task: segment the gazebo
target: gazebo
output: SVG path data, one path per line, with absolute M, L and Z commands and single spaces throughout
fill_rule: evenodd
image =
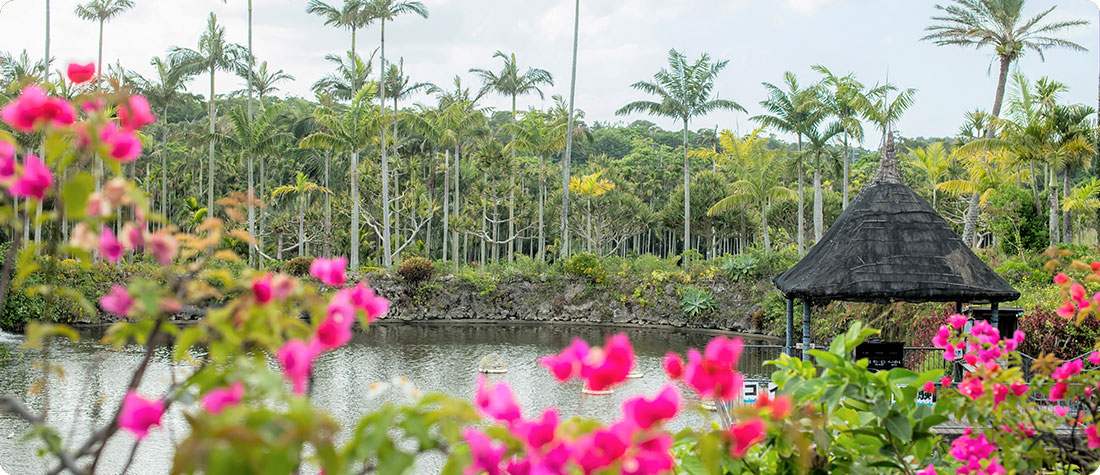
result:
M 976 256 L 941 216 L 921 197 L 905 185 L 899 172 L 893 136 L 890 132 L 882 151 L 879 170 L 873 179 L 850 204 L 825 234 L 797 264 L 772 280 L 787 300 L 786 352 L 791 355 L 793 348 L 794 300 L 801 300 L 803 305 L 803 359 L 808 359 L 807 349 L 811 347 L 810 324 L 812 307 L 832 301 L 872 302 L 955 302 L 959 310 L 962 303 L 990 302 L 992 325 L 998 327 L 998 302 L 1016 300 L 1021 294 Z

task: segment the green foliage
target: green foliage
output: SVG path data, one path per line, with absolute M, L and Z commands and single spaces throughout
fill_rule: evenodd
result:
M 693 286 L 683 286 L 678 291 L 680 298 L 680 304 L 681 312 L 686 316 L 690 318 L 700 318 L 708 315 L 716 309 L 716 303 L 713 295 L 709 290 L 700 288 Z
M 598 257 L 590 253 L 577 253 L 564 263 L 564 270 L 568 273 L 588 279 L 591 282 L 597 284 L 603 283 L 607 276 L 606 272 Z
M 290 275 L 298 277 L 303 277 L 309 275 L 311 265 L 313 261 L 313 257 L 303 256 L 298 256 L 283 262 L 282 267 L 282 271 Z
M 753 277 L 759 262 L 757 258 L 751 254 L 739 254 L 741 255 L 730 256 L 719 261 L 719 266 L 726 275 L 731 279 L 735 281 L 745 280 Z
M 414 285 L 430 280 L 433 276 L 435 270 L 433 262 L 423 257 L 412 257 L 403 261 L 397 273 L 408 283 Z
M 1032 267 L 1025 262 L 1017 260 L 1010 260 L 1005 262 L 1000 266 L 995 269 L 996 273 L 1002 276 L 1005 280 L 1014 285 L 1042 285 L 1051 283 L 1051 274 L 1041 269 L 1037 269 Z

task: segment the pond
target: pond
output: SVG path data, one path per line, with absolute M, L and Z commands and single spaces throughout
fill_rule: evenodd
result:
M 313 402 L 330 413 L 344 428 L 343 438 L 363 414 L 387 402 L 400 403 L 407 396 L 395 388 L 379 395 L 368 395 L 370 383 L 407 376 L 421 391 L 440 391 L 471 401 L 476 388 L 478 362 L 489 353 L 499 354 L 507 365 L 508 373 L 490 376 L 490 381 L 506 380 L 515 392 L 526 417 L 536 417 L 545 407 L 557 406 L 563 419 L 574 416 L 609 421 L 619 417 L 619 405 L 627 398 L 641 394 L 654 395 L 668 382 L 661 368 L 661 359 L 667 351 L 685 352 L 690 347 L 702 348 L 714 335 L 689 330 L 517 324 L 377 324 L 357 335 L 347 346 L 321 356 L 315 364 Z M 22 352 L 16 348 L 18 336 L 0 333 L 0 393 L 17 395 L 35 412 L 47 411 L 47 420 L 67 441 L 82 440 L 94 428 L 104 425 L 121 399 L 131 373 L 141 358 L 141 347 L 131 346 L 117 352 L 98 343 L 103 330 L 83 330 L 80 342 L 55 339 L 42 350 Z M 583 396 L 579 382 L 560 385 L 536 362 L 540 356 L 560 351 L 575 336 L 600 345 L 608 334 L 623 331 L 632 339 L 643 378 L 629 380 L 609 396 Z M 37 457 L 38 440 L 22 441 L 30 425 L 8 414 L 0 413 L 0 466 L 12 475 L 42 473 L 51 468 Z M 187 427 L 180 410 L 195 410 L 178 404 L 165 416 L 163 428 L 155 429 L 140 447 L 131 473 L 168 473 L 170 466 L 169 448 L 186 436 Z M 155 356 L 139 392 L 148 395 L 161 394 L 170 383 L 174 367 L 165 348 Z M 119 433 L 109 441 L 97 473 L 115 473 L 122 468 L 134 440 L 128 433 Z M 715 419 L 711 412 L 687 409 L 669 428 L 701 426 Z M 33 387 L 41 372 L 35 362 L 44 356 L 61 369 L 40 392 Z M 748 351 L 744 360 L 745 372 L 760 373 L 760 360 L 776 356 L 770 349 L 766 355 Z M 436 473 L 444 458 L 433 455 L 418 462 L 415 473 Z M 746 340 L 747 344 L 768 342 Z

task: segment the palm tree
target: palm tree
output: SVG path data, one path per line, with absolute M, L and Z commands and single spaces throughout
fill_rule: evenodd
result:
M 1079 216 L 1084 215 L 1093 215 L 1100 207 L 1100 180 L 1096 177 L 1092 177 L 1090 181 L 1084 182 L 1072 189 L 1068 196 L 1066 196 L 1063 202 L 1063 211 L 1069 213 L 1073 213 Z
M 469 71 L 481 78 L 483 84 L 479 96 L 489 92 L 493 92 L 511 98 L 511 143 L 516 141 L 516 123 L 517 97 L 533 92 L 538 94 L 541 99 L 545 97 L 539 85 L 546 85 L 553 86 L 552 74 L 545 70 L 536 68 L 528 68 L 522 75 L 514 53 L 508 55 L 499 50 L 494 53 L 493 58 L 501 58 L 504 62 L 503 66 L 499 73 L 477 68 L 473 68 Z M 510 233 L 514 233 L 514 194 L 509 206 L 509 221 Z M 514 239 L 509 244 L 509 260 L 514 253 Z M 515 147 L 511 147 L 511 160 L 515 162 Z
M 927 147 L 912 150 L 906 157 L 909 165 L 920 173 L 931 190 L 933 210 L 937 209 L 937 187 L 947 175 L 953 161 L 943 142 L 936 142 Z
M 178 47 L 171 47 L 170 58 L 173 68 L 178 68 L 184 76 L 189 77 L 203 73 L 209 73 L 210 85 L 208 110 L 209 128 L 209 160 L 207 202 L 207 207 L 211 212 L 214 208 L 215 124 L 215 78 L 217 70 L 239 73 L 246 67 L 241 60 L 249 55 L 242 46 L 227 41 L 224 27 L 218 25 L 216 16 L 212 11 L 209 15 L 207 28 L 200 37 L 197 49 Z
M 593 198 L 600 196 L 615 188 L 615 183 L 601 178 L 605 170 L 601 170 L 594 173 L 580 177 L 573 178 L 570 184 L 570 190 L 575 193 L 586 198 L 586 221 L 588 229 L 586 234 L 588 238 L 587 247 L 586 251 L 590 253 L 594 252 L 594 237 L 591 230 L 592 218 L 592 210 L 591 203 Z
M 151 61 L 151 65 L 157 70 L 153 80 L 139 77 L 138 82 L 138 89 L 160 113 L 162 130 L 159 152 L 161 160 L 161 191 L 160 195 L 161 215 L 169 216 L 167 193 L 167 165 L 168 109 L 169 105 L 173 103 L 185 89 L 186 80 L 181 70 L 160 57 L 154 57 Z
M 345 57 L 333 54 L 326 55 L 325 60 L 336 64 L 336 72 L 327 74 L 312 85 L 311 89 L 315 93 L 331 94 L 335 99 L 350 101 L 362 85 L 368 84 L 371 72 L 374 52 L 367 61 L 349 51 Z
M 310 14 L 315 14 L 324 18 L 326 25 L 349 29 L 351 33 L 351 49 L 348 57 L 358 59 L 356 52 L 356 33 L 358 29 L 366 26 L 372 19 L 364 13 L 364 0 L 344 0 L 343 5 L 338 8 L 318 0 L 310 0 L 305 11 Z M 352 75 L 347 101 L 351 99 L 359 90 L 360 86 L 366 82 L 358 82 L 358 75 Z
M 239 154 L 240 158 L 247 162 L 248 188 L 247 192 L 248 202 L 248 226 L 250 235 L 256 236 L 256 223 L 253 197 L 257 195 L 254 188 L 254 160 L 259 157 L 273 156 L 278 153 L 281 144 L 291 136 L 278 124 L 280 107 L 273 107 L 264 111 L 259 117 L 250 118 L 246 110 L 236 108 L 228 112 L 228 118 L 233 127 L 231 133 L 217 135 L 218 141 L 229 146 L 231 150 Z M 250 263 L 254 263 L 256 245 L 249 245 Z
M 885 146 L 887 134 L 893 130 L 893 126 L 897 123 L 907 110 L 913 106 L 915 102 L 916 89 L 910 88 L 902 90 L 895 85 L 888 82 L 882 85 L 874 87 L 861 98 L 858 106 L 864 118 L 872 123 L 881 133 L 880 147 Z M 891 93 L 896 93 L 892 100 L 890 97 Z
M 805 152 L 813 157 L 813 164 L 814 174 L 813 181 L 814 195 L 813 218 L 815 244 L 820 241 L 824 231 L 823 198 L 821 175 L 821 156 L 828 153 L 829 142 L 839 135 L 846 129 L 839 122 L 826 125 L 820 123 L 807 130 L 804 135 L 807 141 L 807 148 Z
M 88 3 L 76 6 L 75 14 L 82 19 L 97 22 L 99 30 L 98 51 L 98 56 L 96 74 L 96 83 L 98 83 L 103 71 L 102 67 L 104 24 L 109 21 L 117 17 L 134 6 L 134 0 L 90 0 Z
M 579 37 L 579 20 L 580 0 L 575 0 L 574 29 L 569 97 L 567 121 L 567 137 L 563 159 L 563 176 L 562 187 L 563 191 L 561 217 L 561 227 L 562 235 L 560 247 L 560 254 L 563 261 L 569 256 L 569 236 L 568 227 L 569 205 L 569 188 L 571 168 L 572 146 L 574 131 L 574 115 L 578 43 Z
M 385 22 L 394 20 L 401 15 L 409 13 L 418 15 L 426 19 L 428 15 L 428 11 L 425 5 L 418 1 L 396 0 L 363 0 L 363 11 L 367 18 L 380 21 L 380 74 L 379 83 L 384 85 L 386 72 L 385 51 Z M 387 128 L 383 127 L 381 133 L 382 142 L 381 151 L 382 195 L 383 213 L 383 244 L 384 252 L 383 267 L 388 268 L 392 265 L 391 246 L 391 230 L 389 196 L 389 174 Z M 382 119 L 385 123 L 386 117 L 386 87 L 380 87 L 379 91 Z
M 984 206 L 1002 189 L 1012 186 L 1027 178 L 1027 171 L 1018 169 L 1007 159 L 1003 153 L 992 153 L 981 151 L 967 153 L 971 149 L 965 148 L 959 151 L 965 154 L 963 161 L 964 175 L 958 179 L 950 180 L 938 184 L 935 188 L 956 196 L 962 196 L 967 195 L 977 197 L 978 209 Z M 964 241 L 968 245 L 972 246 L 977 238 L 977 233 L 973 232 L 969 236 L 964 233 Z M 968 216 L 967 221 L 972 221 Z
M 800 256 L 805 253 L 804 230 L 804 178 L 802 158 L 803 139 L 805 135 L 825 118 L 826 110 L 821 106 L 820 95 L 816 87 L 801 88 L 795 75 L 789 71 L 784 74 L 784 88 L 766 82 L 762 83 L 768 92 L 768 98 L 759 103 L 768 113 L 750 118 L 763 126 L 775 129 L 779 131 L 796 135 L 797 139 L 796 172 L 798 183 L 797 247 Z
M 272 190 L 271 197 L 275 199 L 283 195 L 288 194 L 296 195 L 299 201 L 298 212 L 299 223 L 298 230 L 298 256 L 304 256 L 304 245 L 305 241 L 304 222 L 305 209 L 310 195 L 314 193 L 318 193 L 331 194 L 331 191 L 308 180 L 306 176 L 302 172 L 298 172 L 296 176 L 296 181 L 295 185 L 283 185 Z
M 759 205 L 764 248 L 764 253 L 770 253 L 771 246 L 768 221 L 767 217 L 771 207 L 778 202 L 789 200 L 799 200 L 800 198 L 796 192 L 781 185 L 779 172 L 784 166 L 783 161 L 774 150 L 760 150 L 744 156 L 739 162 L 743 169 L 743 178 L 732 184 L 732 194 L 714 204 L 707 213 L 712 216 L 730 210 L 748 205 Z
M 359 249 L 361 242 L 359 229 L 360 219 L 359 176 L 359 155 L 361 151 L 371 145 L 378 128 L 383 128 L 379 112 L 371 106 L 374 89 L 372 84 L 361 87 L 359 93 L 353 98 L 351 107 L 343 109 L 324 107 L 318 108 L 315 113 L 320 129 L 300 141 L 301 148 L 325 148 L 336 151 L 345 151 L 351 153 L 350 176 L 351 223 L 350 228 L 350 265 L 353 270 L 359 270 Z
M 843 161 L 842 208 L 846 209 L 849 199 L 850 167 L 851 158 L 849 148 L 849 136 L 861 143 L 864 137 L 864 131 L 860 116 L 859 105 L 864 94 L 864 86 L 850 73 L 844 76 L 837 76 L 824 66 L 817 65 L 812 68 L 825 76 L 822 82 L 824 86 L 829 88 L 828 93 L 823 97 L 823 101 L 842 129 L 844 146 Z
M 640 81 L 630 85 L 635 89 L 658 97 L 659 101 L 638 101 L 630 103 L 616 111 L 617 116 L 640 112 L 658 116 L 675 118 L 681 120 L 683 125 L 684 197 L 684 222 L 683 247 L 685 251 L 691 247 L 690 234 L 690 164 L 688 152 L 688 133 L 690 120 L 716 110 L 733 110 L 745 112 L 744 108 L 734 101 L 715 98 L 714 83 L 717 76 L 728 64 L 728 60 L 712 62 L 709 56 L 705 53 L 693 64 L 689 64 L 685 55 L 673 49 L 668 52 L 669 69 L 663 68 L 654 75 L 654 82 Z
M 262 61 L 257 69 L 251 72 L 251 89 L 257 96 L 257 100 L 261 109 L 264 109 L 264 97 L 279 91 L 277 84 L 281 82 L 295 80 L 294 76 L 286 73 L 281 69 L 272 72 L 267 69 L 269 65 L 267 61 Z M 246 84 L 245 90 L 234 91 L 234 95 L 240 95 L 248 90 L 249 86 Z
M 509 147 L 523 150 L 535 155 L 540 159 L 537 172 L 539 192 L 538 199 L 538 261 L 545 261 L 544 207 L 546 191 L 545 174 L 545 163 L 553 153 L 561 149 L 565 145 L 567 122 L 560 120 L 556 120 L 548 114 L 533 109 L 525 113 L 514 132 L 514 141 Z
M 1046 49 L 1063 48 L 1080 51 L 1086 49 L 1079 44 L 1053 35 L 1073 27 L 1088 24 L 1083 20 L 1066 20 L 1043 23 L 1044 19 L 1054 10 L 1053 6 L 1030 18 L 1023 17 L 1024 0 L 954 0 L 947 6 L 937 4 L 936 8 L 944 13 L 931 19 L 937 22 L 925 29 L 930 33 L 921 39 L 933 41 L 937 46 L 950 45 L 979 48 L 992 47 L 996 53 L 1000 63 L 996 93 L 991 113 L 994 118 L 999 117 L 1010 66 L 1028 50 L 1034 51 L 1043 60 Z

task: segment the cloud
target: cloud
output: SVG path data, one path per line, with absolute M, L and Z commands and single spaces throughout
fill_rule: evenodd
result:
M 836 2 L 836 0 L 787 0 L 786 3 L 789 8 L 797 12 L 807 15 L 815 15 L 820 9 L 828 4 Z

